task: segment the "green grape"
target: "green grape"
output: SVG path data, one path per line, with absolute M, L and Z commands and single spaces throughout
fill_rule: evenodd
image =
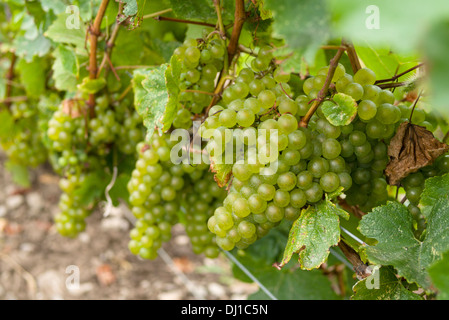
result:
M 371 70 L 367 68 L 360 68 L 355 74 L 353 80 L 354 78 L 354 82 L 358 83 L 363 86 L 364 85 L 372 85 L 374 84 L 376 80 L 376 76 L 374 72 Z

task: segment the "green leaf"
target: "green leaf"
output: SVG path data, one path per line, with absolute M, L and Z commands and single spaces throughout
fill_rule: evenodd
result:
M 421 195 L 420 202 L 421 210 L 424 216 L 428 216 L 437 200 L 443 197 L 448 196 L 449 192 L 449 173 L 440 176 L 432 177 L 425 180 L 425 186 L 423 191 Z
M 400 55 L 393 52 L 390 48 L 382 47 L 377 47 L 375 48 L 366 41 L 362 41 L 354 45 L 358 56 L 365 66 L 374 72 L 378 80 L 390 78 L 416 65 L 421 61 L 414 55 Z M 407 74 L 397 79 L 399 82 L 412 80 L 412 79 L 416 72 L 416 71 Z
M 94 94 L 98 92 L 103 89 L 106 85 L 106 80 L 103 78 L 93 79 L 89 79 L 89 77 L 85 77 L 80 84 L 77 85 L 78 89 L 85 93 L 90 94 Z
M 11 133 L 14 127 L 14 119 L 9 111 L 5 110 L 0 110 L 0 124 L 1 122 L 0 129 L 0 141 L 4 140 L 5 141 L 10 138 L 11 138 Z
M 48 38 L 52 40 L 57 43 L 69 44 L 74 46 L 76 48 L 76 52 L 80 54 L 86 54 L 85 45 L 87 45 L 86 40 L 86 28 L 80 17 L 75 14 L 68 14 L 64 12 L 57 16 L 56 20 L 50 26 L 44 34 Z M 74 23 L 79 21 L 79 24 Z
M 52 0 L 41 0 L 40 2 L 43 10 L 47 12 L 51 10 L 57 15 L 65 11 L 67 6 L 62 2 L 60 2 Z
M 353 288 L 354 294 L 351 298 L 353 300 L 423 300 L 420 296 L 406 289 L 402 284 L 391 267 L 384 267 L 380 268 L 373 268 L 373 274 L 370 276 L 358 282 Z
M 317 270 L 305 271 L 297 269 L 295 263 L 290 263 L 281 270 L 272 267 L 272 263 L 282 256 L 282 252 L 284 244 L 287 239 L 286 234 L 288 230 L 289 224 L 282 223 L 278 228 L 272 229 L 269 234 L 255 242 L 243 252 L 236 252 L 235 258 L 249 270 L 269 291 L 273 295 L 279 300 L 336 300 L 341 298 L 332 290 L 330 279 Z M 266 300 L 271 298 L 264 291 L 260 290 L 248 297 L 249 300 Z M 234 276 L 243 281 L 248 282 L 252 281 L 234 264 L 232 268 Z
M 217 18 L 216 12 L 212 1 L 204 0 L 195 0 L 191 1 L 177 0 L 170 0 L 171 7 L 175 15 L 180 18 L 187 19 L 201 20 L 202 21 L 209 22 Z
M 449 266 L 449 252 L 443 254 L 443 259 L 430 266 L 428 270 L 433 284 L 437 289 L 438 292 L 437 297 L 440 300 L 449 300 L 449 272 L 448 274 Z
M 140 82 L 142 86 L 146 91 L 146 95 L 142 96 L 142 91 L 138 90 L 138 99 L 136 102 L 136 110 L 143 119 L 143 123 L 147 129 L 147 139 L 150 139 L 156 128 L 166 132 L 170 128 L 178 107 L 178 101 L 180 91 L 179 86 L 181 67 L 180 60 L 176 57 L 172 57 L 170 65 L 164 64 L 154 69 L 150 70 L 144 74 L 145 78 Z M 142 73 L 137 81 L 141 80 Z
M 40 57 L 44 57 L 50 50 L 51 46 L 51 42 L 41 34 L 32 40 L 27 39 L 25 36 L 18 36 L 14 39 L 13 44 L 15 51 L 16 55 L 20 57 L 25 59 L 27 62 L 31 62 L 35 56 Z
M 55 58 L 52 68 L 53 72 L 52 76 L 55 82 L 55 86 L 58 90 L 65 91 L 76 91 L 77 87 L 78 76 L 79 72 L 78 73 L 79 68 L 77 58 L 74 52 L 65 46 L 60 44 L 55 50 L 53 54 Z
M 322 104 L 321 108 L 326 118 L 332 125 L 337 126 L 343 126 L 347 125 L 352 122 L 355 117 L 357 113 L 357 104 L 355 100 L 350 96 L 342 93 L 338 93 L 333 96 L 333 101 L 326 101 Z
M 278 265 L 280 269 L 289 262 L 294 253 L 299 253 L 299 261 L 302 269 L 310 270 L 318 267 L 327 260 L 329 253 L 329 248 L 338 244 L 340 237 L 340 230 L 339 215 L 347 216 L 349 214 L 343 210 L 338 208 L 328 200 L 322 200 L 318 204 L 310 206 L 302 211 L 301 215 L 293 224 L 290 230 L 289 237 L 281 263 Z
M 300 1 L 294 0 L 279 1 L 273 0 L 265 0 L 265 8 L 271 10 L 273 14 L 273 35 L 284 39 L 289 48 L 293 51 L 297 51 L 303 53 L 306 61 L 312 61 L 315 57 L 315 55 L 320 46 L 326 42 L 329 36 L 329 16 L 326 3 L 326 0 L 304 0 Z
M 44 59 L 35 57 L 31 62 L 26 62 L 26 60 L 20 60 L 17 67 L 20 73 L 20 80 L 23 85 L 28 96 L 33 98 L 37 98 L 45 92 L 46 80 L 46 63 Z
M 449 2 L 442 0 L 433 0 L 429 2 L 424 2 L 420 0 L 408 0 L 405 8 L 403 2 L 399 1 L 377 0 L 364 1 L 358 0 L 328 0 L 333 17 L 333 32 L 337 35 L 350 39 L 355 42 L 362 41 L 367 41 L 373 45 L 378 46 L 386 46 L 397 52 L 409 52 L 415 50 L 427 36 L 427 32 L 432 24 L 449 16 Z
M 283 270 L 279 271 L 272 271 L 261 274 L 258 275 L 258 280 L 261 281 L 278 300 L 339 300 L 340 298 L 332 291 L 330 281 L 318 270 L 305 271 L 301 270 Z M 249 296 L 247 300 L 266 300 L 270 298 L 264 291 L 260 290 Z
M 438 199 L 427 218 L 426 236 L 422 242 L 414 237 L 413 230 L 413 219 L 407 208 L 403 205 L 397 202 L 390 201 L 386 205 L 374 208 L 372 212 L 364 216 L 360 222 L 359 229 L 366 237 L 374 239 L 378 241 L 377 245 L 370 246 L 366 246 L 367 257 L 372 263 L 384 265 L 390 265 L 397 269 L 399 276 L 403 276 L 410 282 L 415 282 L 421 286 L 428 289 L 430 285 L 428 274 L 425 269 L 436 261 L 441 258 L 441 254 L 449 249 L 449 233 L 446 226 L 449 225 L 449 196 Z

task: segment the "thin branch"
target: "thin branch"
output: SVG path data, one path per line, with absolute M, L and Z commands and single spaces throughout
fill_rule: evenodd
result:
M 423 91 L 424 90 L 421 90 L 412 107 L 412 109 L 409 120 L 409 123 L 412 123 L 412 117 L 416 106 L 422 95 Z
M 172 8 L 168 8 L 168 9 L 163 10 L 153 13 L 142 16 L 142 20 L 143 19 L 153 18 L 159 16 L 163 14 L 168 13 L 172 11 Z
M 377 85 L 381 83 L 389 82 L 393 82 L 402 76 L 419 68 L 423 66 L 424 64 L 425 63 L 421 63 L 401 73 L 396 75 L 391 78 L 387 79 L 378 80 L 374 83 Z
M 90 53 L 89 60 L 89 79 L 96 79 L 97 77 L 97 50 L 98 38 L 100 34 L 101 29 L 101 23 L 103 19 L 105 12 L 109 2 L 109 0 L 102 0 L 97 14 L 95 18 L 93 26 L 89 30 Z M 89 114 L 91 118 L 95 117 L 95 94 L 90 94 L 88 104 L 89 110 Z
M 230 76 L 223 76 L 218 83 L 214 91 L 214 95 L 209 105 L 206 109 L 204 113 L 204 115 L 206 115 L 207 116 L 211 107 L 217 102 L 221 92 L 223 88 L 226 81 L 232 79 L 232 77 Z
M 393 82 L 391 83 L 386 83 L 378 84 L 377 86 L 382 89 L 394 88 L 406 86 L 410 83 L 408 82 Z
M 11 96 L 13 97 L 8 97 L 4 99 L 0 100 L 1 105 L 2 104 L 9 105 L 13 102 L 21 102 L 29 100 L 27 96 Z
M 159 16 L 155 16 L 154 19 L 158 21 L 168 21 L 181 23 L 190 24 L 200 25 L 215 28 L 216 26 L 216 25 L 208 23 L 196 21 L 181 19 L 174 18 L 168 17 Z
M 329 68 L 325 83 L 324 83 L 323 87 L 319 92 L 317 97 L 314 101 L 312 105 L 305 116 L 301 120 L 299 123 L 299 127 L 307 127 L 310 119 L 321 104 L 324 100 L 326 96 L 337 66 L 340 59 L 346 49 L 345 47 L 341 47 L 337 52 L 335 56 L 330 60 Z
M 124 66 L 119 66 L 115 67 L 115 70 L 130 69 L 135 69 L 146 68 L 155 67 L 152 65 L 122 65 Z
M 358 279 L 360 280 L 365 278 L 371 275 L 372 274 L 370 269 L 369 266 L 364 263 L 361 259 L 359 255 L 354 249 L 344 242 L 344 240 L 341 240 L 338 244 L 338 245 L 342 252 L 349 261 L 353 266 L 353 269 L 356 273 Z
M 120 29 L 120 24 L 116 23 L 112 32 L 106 44 L 106 50 L 101 63 L 98 69 L 97 76 L 98 78 L 107 61 L 111 54 L 116 39 L 118 35 L 119 27 Z

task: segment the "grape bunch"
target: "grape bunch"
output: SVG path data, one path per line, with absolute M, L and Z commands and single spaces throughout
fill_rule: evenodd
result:
M 10 110 L 12 119 L 14 120 L 14 125 L 12 131 L 5 136 L 0 139 L 0 145 L 12 163 L 28 167 L 36 167 L 47 160 L 47 151 L 41 139 L 38 129 L 38 113 L 26 103 L 13 103 Z
M 144 131 L 140 117 L 128 101 L 112 103 L 107 96 L 101 96 L 96 99 L 95 112 L 95 117 L 89 118 L 85 116 L 86 105 L 76 101 L 63 101 L 49 118 L 46 134 L 53 167 L 57 173 L 61 175 L 60 186 L 62 192 L 59 203 L 60 211 L 55 218 L 57 228 L 63 236 L 74 237 L 85 228 L 85 218 L 90 215 L 99 199 L 94 199 L 92 203 L 85 204 L 79 191 L 87 180 L 97 172 L 104 171 L 108 164 L 108 157 L 116 148 L 116 152 L 129 156 L 134 156 L 137 144 L 144 138 Z
M 71 238 L 75 237 L 81 232 L 85 230 L 86 224 L 85 219 L 90 215 L 92 208 L 88 205 L 82 204 L 80 198 L 75 191 L 81 187 L 86 178 L 86 175 L 82 173 L 76 173 L 74 174 L 70 174 L 66 177 L 61 178 L 59 182 L 59 186 L 62 191 L 58 204 L 60 211 L 54 218 L 56 228 L 61 235 Z
M 223 190 L 218 187 L 212 176 L 207 170 L 207 165 L 203 164 L 193 166 L 187 163 L 173 163 L 170 158 L 170 152 L 175 142 L 170 140 L 170 134 L 161 135 L 154 134 L 149 145 L 143 142 L 137 145 L 139 156 L 128 185 L 129 195 L 129 202 L 132 208 L 132 212 L 137 220 L 135 226 L 130 233 L 129 249 L 133 253 L 145 259 L 152 259 L 157 257 L 157 250 L 161 247 L 162 243 L 171 240 L 171 227 L 180 221 L 179 216 L 182 202 L 184 204 L 186 233 L 190 238 L 194 252 L 198 254 L 203 253 L 209 257 L 217 257 L 218 251 L 212 236 L 207 229 L 207 220 L 212 213 L 215 206 L 224 199 Z
M 230 191 L 222 206 L 217 208 L 208 222 L 209 230 L 216 235 L 216 241 L 223 249 L 244 248 L 265 235 L 283 220 L 295 220 L 300 214 L 302 208 L 320 201 L 328 194 L 343 192 L 346 202 L 367 212 L 374 207 L 386 202 L 388 198 L 388 186 L 383 172 L 389 161 L 387 146 L 409 109 L 397 106 L 392 92 L 375 85 L 376 76 L 370 69 L 362 68 L 353 76 L 347 73 L 343 65 L 338 64 L 331 82 L 329 93 L 330 100 L 333 94 L 342 93 L 351 97 L 357 102 L 357 114 L 350 124 L 343 126 L 332 125 L 319 107 L 311 118 L 307 128 L 298 128 L 298 122 L 307 112 L 312 101 L 316 99 L 326 80 L 330 66 L 321 68 L 317 74 L 306 79 L 303 85 L 303 92 L 296 97 L 292 97 L 292 91 L 288 83 L 291 76 L 272 63 L 271 47 L 263 47 L 251 64 L 251 68 L 243 68 L 232 84 L 224 90 L 221 102 L 209 109 L 209 116 L 203 124 L 200 131 L 203 138 L 208 139 L 207 150 L 214 162 L 231 160 L 233 176 Z M 226 150 L 233 150 L 232 158 L 226 155 Z
M 220 39 L 207 37 L 204 39 L 186 39 L 181 47 L 176 48 L 173 55 L 181 61 L 181 83 L 180 88 L 182 91 L 179 96 L 181 104 L 173 122 L 173 127 L 178 128 L 189 129 L 192 125 L 192 115 L 197 114 L 201 114 L 204 108 L 209 105 L 212 98 L 212 92 L 214 91 L 216 78 L 219 72 L 223 67 L 224 57 L 227 52 L 225 47 Z

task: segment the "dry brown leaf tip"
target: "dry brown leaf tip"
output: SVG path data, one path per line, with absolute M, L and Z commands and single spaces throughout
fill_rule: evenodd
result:
M 395 135 L 391 140 L 388 149 L 388 153 L 390 160 L 385 170 L 385 174 L 390 185 L 398 185 L 401 180 L 411 173 L 418 171 L 419 169 L 432 164 L 439 156 L 445 153 L 449 150 L 449 146 L 445 143 L 441 142 L 428 130 L 424 127 L 407 122 L 403 122 L 399 127 Z

